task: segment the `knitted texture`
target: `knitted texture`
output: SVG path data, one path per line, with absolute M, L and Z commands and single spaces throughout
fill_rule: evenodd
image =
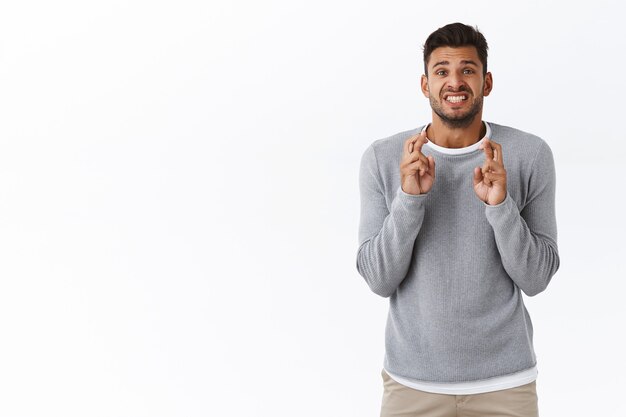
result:
M 485 156 L 482 149 L 459 155 L 443 154 L 424 144 L 422 151 L 425 156 L 433 155 L 436 165 L 434 187 L 426 194 L 415 196 L 404 192 L 400 185 L 400 163 L 405 140 L 421 131 L 422 127 L 373 142 L 362 155 L 359 176 L 361 204 L 356 268 L 373 292 L 389 299 L 389 310 L 385 332 L 385 370 L 406 378 L 440 383 L 474 381 L 518 372 L 536 366 L 531 319 L 524 305 L 522 292 L 532 297 L 544 290 L 559 267 L 555 210 L 555 168 L 551 149 L 543 139 L 517 129 L 489 122 L 492 130 L 491 140 L 502 145 L 503 160 L 507 175 L 507 196 L 501 204 L 490 206 L 479 199 L 473 189 L 473 168 L 483 166 Z

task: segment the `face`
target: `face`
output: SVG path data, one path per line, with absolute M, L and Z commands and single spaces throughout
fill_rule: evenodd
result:
M 477 115 L 482 116 L 483 97 L 488 96 L 492 88 L 492 75 L 488 72 L 483 78 L 483 67 L 474 46 L 465 46 L 456 48 L 448 47 L 436 48 L 431 54 L 428 64 L 428 78 L 423 74 L 421 82 L 422 91 L 429 100 L 434 113 L 447 125 L 452 128 L 463 128 L 469 126 Z

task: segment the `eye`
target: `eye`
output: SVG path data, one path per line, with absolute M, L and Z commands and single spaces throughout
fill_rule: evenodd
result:
M 464 72 L 466 74 L 470 74 L 474 73 L 474 71 L 470 69 L 465 69 Z
M 438 75 L 444 75 L 445 73 L 445 71 L 443 70 L 439 70 L 438 72 L 437 70 L 435 74 Z

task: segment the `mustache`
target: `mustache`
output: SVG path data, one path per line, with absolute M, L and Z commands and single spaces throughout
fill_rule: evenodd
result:
M 451 89 L 449 88 L 445 90 L 442 90 L 440 96 L 442 97 L 447 93 L 456 93 L 465 92 L 473 95 L 473 93 L 471 89 L 468 87 L 462 86 L 457 90 Z

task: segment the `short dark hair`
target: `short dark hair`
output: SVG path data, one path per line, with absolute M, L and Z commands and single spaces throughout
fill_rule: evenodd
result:
M 423 46 L 424 67 L 425 75 L 428 76 L 428 62 L 433 51 L 437 48 L 446 46 L 451 47 L 474 46 L 476 49 L 480 60 L 483 66 L 483 75 L 487 74 L 487 66 L 488 46 L 485 38 L 482 33 L 478 31 L 478 27 L 474 28 L 470 26 L 457 22 L 442 27 L 430 34 Z

